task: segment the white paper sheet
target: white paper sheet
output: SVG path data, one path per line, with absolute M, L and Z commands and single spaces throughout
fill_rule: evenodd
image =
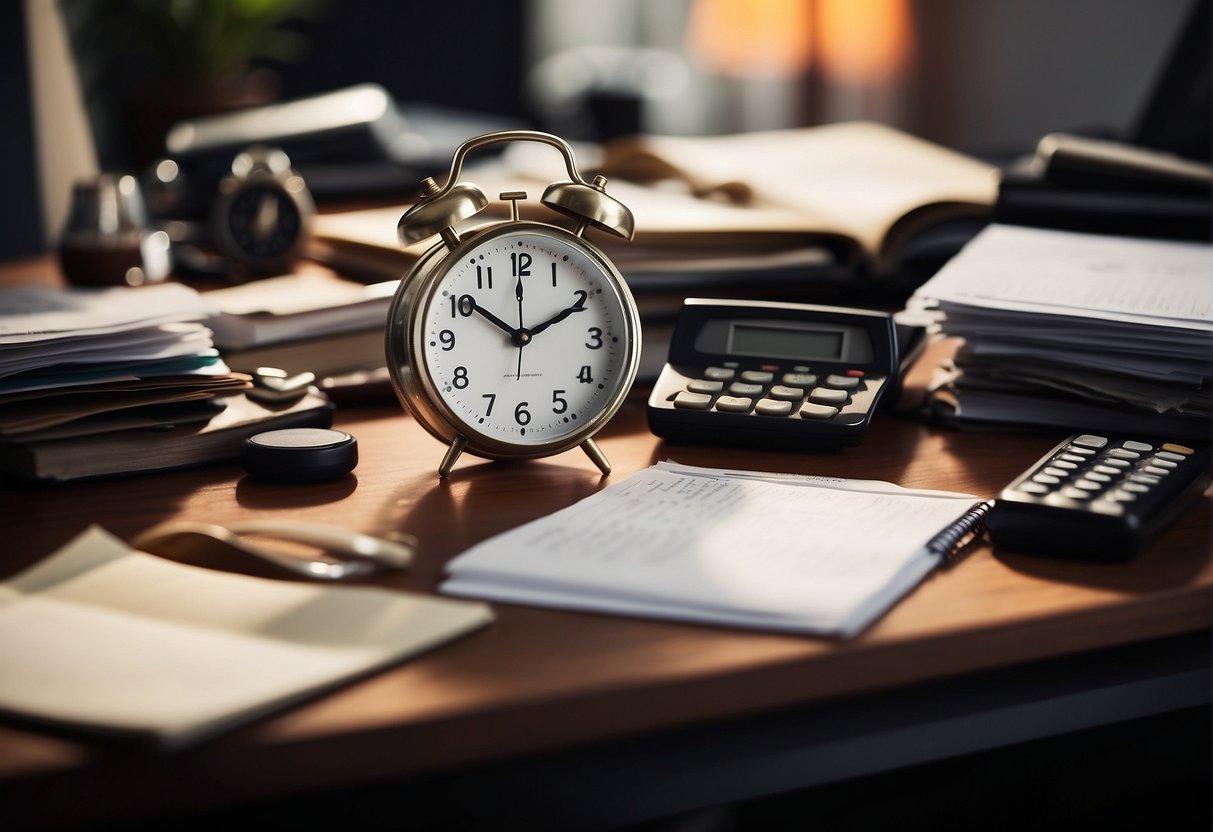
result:
M 695 468 L 662 462 L 559 512 L 479 544 L 450 563 L 443 592 L 497 600 L 823 634 L 852 635 L 869 624 L 937 565 L 940 559 L 925 546 L 975 504 L 977 497 L 949 492 L 907 490 L 888 483 Z

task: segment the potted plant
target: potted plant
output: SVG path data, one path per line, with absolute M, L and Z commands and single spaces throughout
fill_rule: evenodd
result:
M 277 77 L 268 64 L 298 60 L 306 51 L 306 37 L 283 24 L 317 14 L 323 0 L 59 0 L 72 47 L 103 168 L 139 168 L 163 153 L 163 138 L 170 126 L 183 119 L 268 103 L 278 96 Z

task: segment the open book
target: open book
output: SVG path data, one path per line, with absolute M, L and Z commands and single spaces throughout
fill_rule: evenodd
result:
M 489 623 L 494 616 L 487 606 L 369 587 L 333 586 L 258 578 L 187 565 L 133 550 L 99 527 L 92 526 L 55 553 L 0 586 L 0 711 L 40 720 L 178 748 L 428 650 Z
M 992 166 L 886 126 L 864 122 L 713 137 L 640 136 L 607 143 L 596 160 L 591 149 L 577 149 L 583 175 L 602 173 L 608 177 L 607 192 L 628 206 L 635 215 L 636 235 L 630 243 L 593 231 L 591 239 L 605 249 L 637 291 L 639 279 L 671 268 L 701 273 L 716 263 L 729 263 L 738 273 L 770 266 L 806 270 L 831 263 L 882 274 L 895 274 L 916 257 L 938 260 L 952 255 L 988 216 L 997 195 L 998 173 Z M 396 224 L 405 206 L 319 216 L 313 254 L 337 267 L 370 269 L 378 274 L 401 275 L 433 241 L 401 251 L 396 239 Z M 530 143 L 511 145 L 501 159 L 466 169 L 463 178 L 478 184 L 493 201 L 501 191 L 525 188 L 531 199 L 519 205 L 524 218 L 562 221 L 538 201 L 547 183 L 564 177 L 549 148 Z M 495 201 L 490 209 L 504 215 L 507 206 Z

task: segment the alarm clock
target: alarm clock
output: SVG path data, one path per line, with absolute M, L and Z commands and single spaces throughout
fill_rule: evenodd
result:
M 386 333 L 386 355 L 392 386 L 402 404 L 430 434 L 450 446 L 438 469 L 445 478 L 463 451 L 490 459 L 526 459 L 554 455 L 580 446 L 606 476 L 611 466 L 592 438 L 621 406 L 635 378 L 640 356 L 640 322 L 636 304 L 617 268 L 585 235 L 590 226 L 629 240 L 635 231 L 631 210 L 605 192 L 606 178 L 583 179 L 577 170 L 571 147 L 557 136 L 530 130 L 506 130 L 470 138 L 455 150 L 446 183 L 440 188 L 432 178 L 422 182 L 422 196 L 398 221 L 399 242 L 406 247 L 438 235 L 441 239 L 425 252 L 401 282 L 390 307 Z M 510 219 L 467 228 L 464 222 L 488 207 L 489 199 L 476 184 L 458 181 L 466 154 L 491 144 L 526 140 L 548 145 L 562 153 L 568 178 L 548 185 L 540 202 L 571 221 L 568 226 L 520 219 L 518 202 L 528 197 L 521 190 L 500 194 L 510 205 Z
M 215 246 L 221 254 L 241 267 L 257 274 L 273 274 L 286 272 L 302 253 L 315 211 L 314 204 L 302 177 L 291 168 L 288 156 L 281 150 L 256 146 L 239 153 L 233 160 L 230 173 L 219 182 L 217 196 L 212 211 L 211 229 Z

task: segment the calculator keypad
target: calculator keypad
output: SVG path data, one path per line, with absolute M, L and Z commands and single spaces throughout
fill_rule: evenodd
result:
M 836 419 L 841 414 L 866 413 L 876 392 L 885 381 L 885 375 L 852 370 L 818 372 L 809 367 L 797 366 L 786 371 L 773 365 L 758 368 L 708 367 L 694 369 L 678 368 L 686 376 L 685 387 L 668 399 L 676 408 L 751 415 L 764 418 L 820 421 Z

